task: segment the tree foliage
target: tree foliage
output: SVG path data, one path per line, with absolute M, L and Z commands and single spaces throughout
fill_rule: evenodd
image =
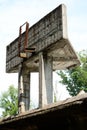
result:
M 17 89 L 13 86 L 10 86 L 7 91 L 3 92 L 0 98 L 0 109 L 1 107 L 3 111 L 2 112 L 2 116 L 4 117 L 10 115 L 16 115 L 18 112 L 18 93 Z
M 61 78 L 60 83 L 63 83 L 61 84 L 66 85 L 67 90 L 68 90 L 70 95 L 73 96 L 77 95 L 81 90 L 85 90 L 83 91 L 87 92 L 87 52 L 85 49 L 84 51 L 80 51 L 78 54 L 79 57 L 81 62 L 81 65 L 72 69 L 68 70 L 62 71 L 57 72 L 57 73 Z

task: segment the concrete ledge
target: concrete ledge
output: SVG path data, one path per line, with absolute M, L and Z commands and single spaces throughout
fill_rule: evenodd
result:
M 66 6 L 63 4 L 62 4 L 45 16 L 34 25 L 33 26 L 29 28 L 28 39 L 28 47 L 31 48 L 35 48 L 35 53 L 27 53 L 27 60 L 26 58 L 27 64 L 24 64 L 29 68 L 31 72 L 34 71 L 38 71 L 38 53 L 41 51 L 47 54 L 48 56 L 53 57 L 54 62 L 53 69 L 53 70 L 58 69 L 64 69 L 70 66 L 77 65 L 79 64 L 79 61 L 77 56 L 75 52 L 68 39 L 67 32 L 67 21 Z M 9 73 L 18 72 L 18 67 L 21 62 L 23 59 L 19 57 L 18 56 L 18 45 L 19 37 L 18 37 L 11 43 L 6 47 L 6 72 Z M 23 50 L 25 35 L 25 31 L 22 35 L 21 48 L 20 46 L 21 53 Z
M 54 123 L 58 129 L 58 125 L 60 127 L 61 124 L 64 125 L 67 123 L 67 127 L 66 125 L 65 128 L 66 130 L 68 127 L 68 125 L 70 125 L 68 121 L 72 122 L 71 123 L 71 127 L 73 123 L 76 123 L 73 127 L 76 128 L 76 127 L 79 128 L 78 123 L 85 123 L 87 121 L 87 93 L 80 95 L 67 99 L 66 100 L 57 102 L 44 107 L 44 108 L 28 111 L 22 114 L 18 115 L 14 117 L 10 117 L 3 119 L 0 123 L 0 130 L 6 129 L 4 130 L 18 129 L 26 127 L 27 129 L 27 127 L 36 126 L 38 128 L 43 128 L 45 124 L 45 128 L 50 128 L 54 126 L 55 128 Z M 85 124 L 82 126 L 86 128 L 87 128 L 87 125 Z M 50 124 L 53 123 L 53 125 Z M 73 122 L 72 120 L 73 118 Z M 62 125 L 61 127 L 63 127 Z

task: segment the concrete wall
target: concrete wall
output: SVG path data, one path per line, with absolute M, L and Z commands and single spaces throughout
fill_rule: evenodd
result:
M 41 51 L 42 51 L 59 40 L 63 38 L 67 39 L 67 26 L 66 11 L 66 7 L 65 5 L 61 5 L 59 6 L 47 15 L 44 17 L 34 25 L 31 27 L 30 27 L 28 35 L 28 47 L 34 47 L 35 49 L 35 54 L 36 54 Z M 18 44 L 19 38 L 16 38 L 13 42 L 8 45 L 6 49 L 6 72 L 18 72 L 18 65 L 20 64 L 21 60 L 22 59 L 18 57 Z M 24 32 L 22 35 L 21 49 L 20 47 L 21 51 L 22 51 L 24 47 L 23 48 L 24 44 L 25 34 Z M 29 54 L 28 57 L 31 57 L 31 54 Z

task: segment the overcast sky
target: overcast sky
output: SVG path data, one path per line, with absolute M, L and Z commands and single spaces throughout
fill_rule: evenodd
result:
M 17 37 L 18 37 L 19 31 L 19 26 L 28 21 L 30 25 L 31 26 L 44 16 L 62 3 L 66 5 L 67 9 L 67 17 L 68 33 L 68 37 L 71 42 L 72 46 L 74 47 L 75 51 L 80 51 L 86 49 L 87 49 L 87 9 L 87 1 L 85 0 L 85 2 L 81 0 L 42 0 L 44 1 L 38 0 L 0 0 L 0 54 L 1 58 L 0 65 L 0 92 L 1 92 L 5 91 L 8 87 L 9 86 L 13 84 L 15 86 L 17 86 L 17 81 L 18 79 L 17 74 L 6 74 L 5 70 L 6 66 L 6 46 L 11 42 Z

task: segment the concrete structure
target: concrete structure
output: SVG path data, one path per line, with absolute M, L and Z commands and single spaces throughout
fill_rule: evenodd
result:
M 52 80 L 53 80 L 52 76 L 52 72 L 55 70 L 62 69 L 68 69 L 72 67 L 76 66 L 80 64 L 80 62 L 73 48 L 68 39 L 67 32 L 67 22 L 66 5 L 62 4 L 48 14 L 36 23 L 36 24 L 29 28 L 28 34 L 27 44 L 27 48 L 30 49 L 34 48 L 35 50 L 34 52 L 26 51 L 24 49 L 25 40 L 25 36 L 26 32 L 25 32 L 21 35 L 21 39 L 20 46 L 18 46 L 20 37 L 17 38 L 11 43 L 7 46 L 6 63 L 6 72 L 9 73 L 19 73 L 18 81 L 19 99 L 19 113 L 21 113 L 25 111 L 25 110 L 29 110 L 30 94 L 30 73 L 33 72 L 39 72 L 39 108 L 43 107 L 48 104 L 53 103 L 53 85 Z M 24 54 L 24 58 L 18 56 L 22 54 Z
M 13 116 L 5 118 L 0 121 L 0 130 L 50 130 L 50 129 L 54 130 L 58 129 L 71 130 L 87 130 L 87 94 L 81 94 L 83 95 L 76 96 L 69 99 L 67 99 L 63 101 L 57 102 L 53 104 L 47 105 L 47 106 L 40 109 L 39 109 L 28 111 L 22 114 L 15 116 L 15 117 Z
M 22 40 L 20 48 L 20 52 L 18 50 L 18 45 L 19 37 L 12 42 L 12 43 L 7 46 L 6 68 L 6 73 L 19 73 L 18 79 L 19 101 L 19 114 L 15 116 L 11 116 L 0 119 L 0 130 L 40 130 L 51 129 L 78 130 L 87 130 L 87 94 L 82 91 L 76 96 L 73 97 L 65 100 L 54 103 L 52 103 L 53 88 L 52 87 L 52 72 L 57 69 L 67 69 L 71 68 L 80 64 L 80 62 L 75 52 L 68 39 L 67 34 L 66 12 L 66 8 L 65 5 L 61 5 L 55 9 L 29 29 L 28 36 L 28 47 L 31 48 L 35 48 L 35 52 L 31 53 L 24 51 L 25 32 L 22 35 Z M 29 110 L 30 92 L 30 73 L 33 72 L 39 72 L 39 109 Z M 21 53 L 25 58 L 18 57 L 18 53 Z

